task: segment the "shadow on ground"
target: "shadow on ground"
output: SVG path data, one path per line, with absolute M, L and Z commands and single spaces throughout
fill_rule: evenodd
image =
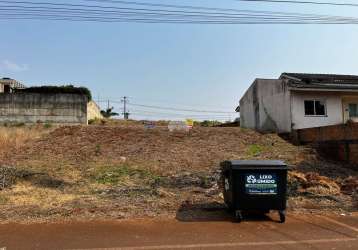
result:
M 225 205 L 221 203 L 215 202 L 211 202 L 207 203 L 197 203 L 193 204 L 183 203 L 177 211 L 176 215 L 176 219 L 182 222 L 199 222 L 222 221 L 226 221 L 235 223 L 236 221 L 233 212 L 229 212 Z M 243 214 L 245 222 L 256 221 L 276 221 L 275 216 L 271 213 L 267 215 L 259 212 L 252 212 L 248 213 Z

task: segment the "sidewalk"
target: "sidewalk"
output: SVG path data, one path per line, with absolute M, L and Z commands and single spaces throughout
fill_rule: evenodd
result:
M 22 225 L 16 224 L 0 225 L 0 247 L 6 247 L 6 249 L 116 249 L 131 250 L 168 249 L 257 249 L 258 247 L 268 249 L 302 249 L 306 248 L 317 249 L 358 249 L 358 216 L 349 216 L 331 217 L 307 215 L 288 215 L 286 224 L 281 224 L 269 219 L 252 219 L 239 224 L 229 221 L 182 222 L 175 220 L 142 220 L 99 222 L 77 222 L 67 223 Z

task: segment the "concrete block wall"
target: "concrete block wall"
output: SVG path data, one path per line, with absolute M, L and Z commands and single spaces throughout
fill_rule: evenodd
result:
M 25 124 L 41 122 L 46 122 L 56 124 L 87 124 L 87 96 L 76 94 L 54 94 L 24 93 L 6 94 L 2 93 L 0 96 L 0 123 L 25 123 Z
M 296 133 L 296 137 L 300 143 L 306 143 L 313 144 L 316 148 L 319 153 L 328 158 L 335 160 L 347 162 L 358 166 L 358 123 L 349 123 L 351 124 L 346 124 L 313 128 L 303 129 L 295 131 Z

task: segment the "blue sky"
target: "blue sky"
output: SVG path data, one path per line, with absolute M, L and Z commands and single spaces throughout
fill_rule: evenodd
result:
M 89 87 L 92 91 L 95 100 L 118 100 L 124 95 L 129 96 L 132 103 L 180 108 L 190 108 L 204 110 L 220 110 L 232 112 L 240 98 L 255 78 L 276 78 L 283 72 L 306 72 L 358 74 L 358 25 L 202 25 L 114 23 L 95 23 L 55 21 L 10 21 L 0 20 L 0 77 L 12 77 L 28 85 L 72 83 Z M 170 0 L 142 0 L 142 2 L 184 4 L 243 9 L 284 11 L 353 16 L 357 16 L 357 8 L 289 5 L 254 3 L 244 3 L 232 0 L 215 1 L 211 0 L 174 1 Z M 129 111 L 139 114 L 134 118 L 173 118 L 175 115 L 153 114 L 157 112 L 170 112 L 140 108 L 132 106 Z M 215 114 L 208 114 L 206 118 L 227 119 Z M 119 103 L 110 103 L 120 112 Z M 149 112 L 145 115 L 138 115 L 145 110 Z M 233 113 L 226 116 L 234 118 Z M 73 0 L 79 3 L 84 1 Z

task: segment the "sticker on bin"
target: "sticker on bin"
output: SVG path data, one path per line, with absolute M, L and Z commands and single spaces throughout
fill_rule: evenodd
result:
M 246 174 L 245 177 L 245 189 L 247 194 L 261 194 L 265 195 L 268 194 L 273 195 L 277 194 L 277 181 L 276 174 Z

